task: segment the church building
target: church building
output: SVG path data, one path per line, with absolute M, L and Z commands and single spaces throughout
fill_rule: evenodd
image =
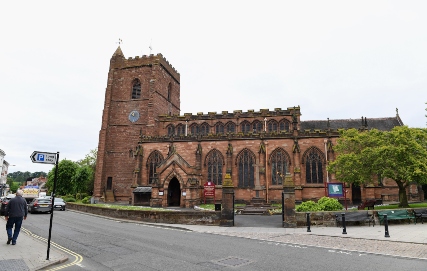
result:
M 235 202 L 261 202 L 268 203 L 281 202 L 281 195 L 285 176 L 290 176 L 295 186 L 295 198 L 297 202 L 319 199 L 326 194 L 326 183 L 340 181 L 327 171 L 326 165 L 336 157 L 333 148 L 339 136 L 338 130 L 352 128 L 363 130 L 369 129 L 390 130 L 394 127 L 403 125 L 399 115 L 381 118 L 306 120 L 301 119 L 302 108 L 293 105 L 283 108 L 196 113 L 180 113 L 180 74 L 161 54 L 130 58 L 126 59 L 119 46 L 111 57 L 99 140 L 94 192 L 95 199 L 106 201 L 130 202 L 135 205 L 193 207 L 204 202 L 220 202 L 222 195 L 222 185 L 225 179 L 230 177 L 233 185 Z M 348 201 L 355 204 L 366 199 L 397 200 L 398 192 L 395 181 L 379 180 L 377 184 L 362 186 L 346 186 Z M 208 183 L 215 187 L 214 197 L 204 198 L 204 186 Z

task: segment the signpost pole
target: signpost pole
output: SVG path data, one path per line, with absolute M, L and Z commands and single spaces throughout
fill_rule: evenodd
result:
M 56 161 L 55 168 L 54 181 L 52 194 L 51 201 L 51 214 L 50 219 L 49 234 L 48 239 L 47 256 L 46 260 L 49 260 L 50 247 L 51 235 L 52 225 L 54 209 L 54 203 L 56 187 L 58 170 L 59 152 L 57 152 L 56 155 Z

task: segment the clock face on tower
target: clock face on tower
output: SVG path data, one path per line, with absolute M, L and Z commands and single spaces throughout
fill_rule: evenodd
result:
M 139 112 L 135 110 L 134 109 L 131 113 L 130 111 L 129 117 L 128 115 L 129 120 L 133 123 L 137 121 L 139 118 Z

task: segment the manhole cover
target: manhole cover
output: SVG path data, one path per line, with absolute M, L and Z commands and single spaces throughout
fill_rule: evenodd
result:
M 231 256 L 232 257 L 227 257 L 227 258 L 214 261 L 213 262 L 226 266 L 234 267 L 246 265 L 252 262 L 251 260 L 245 259 L 240 258 Z

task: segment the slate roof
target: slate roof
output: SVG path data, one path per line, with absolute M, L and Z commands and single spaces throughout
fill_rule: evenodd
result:
M 401 120 L 399 116 L 394 117 L 384 118 L 366 118 L 367 129 L 373 129 L 373 128 L 384 131 L 388 131 L 395 127 L 404 125 Z M 343 129 L 347 129 L 354 128 L 358 129 L 363 127 L 362 123 L 362 119 L 337 119 L 335 120 L 329 120 L 330 127 L 332 130 Z M 311 120 L 307 121 L 301 121 L 301 130 L 312 129 L 317 129 L 324 130 L 328 129 L 328 120 Z M 365 118 L 363 122 L 365 124 Z

